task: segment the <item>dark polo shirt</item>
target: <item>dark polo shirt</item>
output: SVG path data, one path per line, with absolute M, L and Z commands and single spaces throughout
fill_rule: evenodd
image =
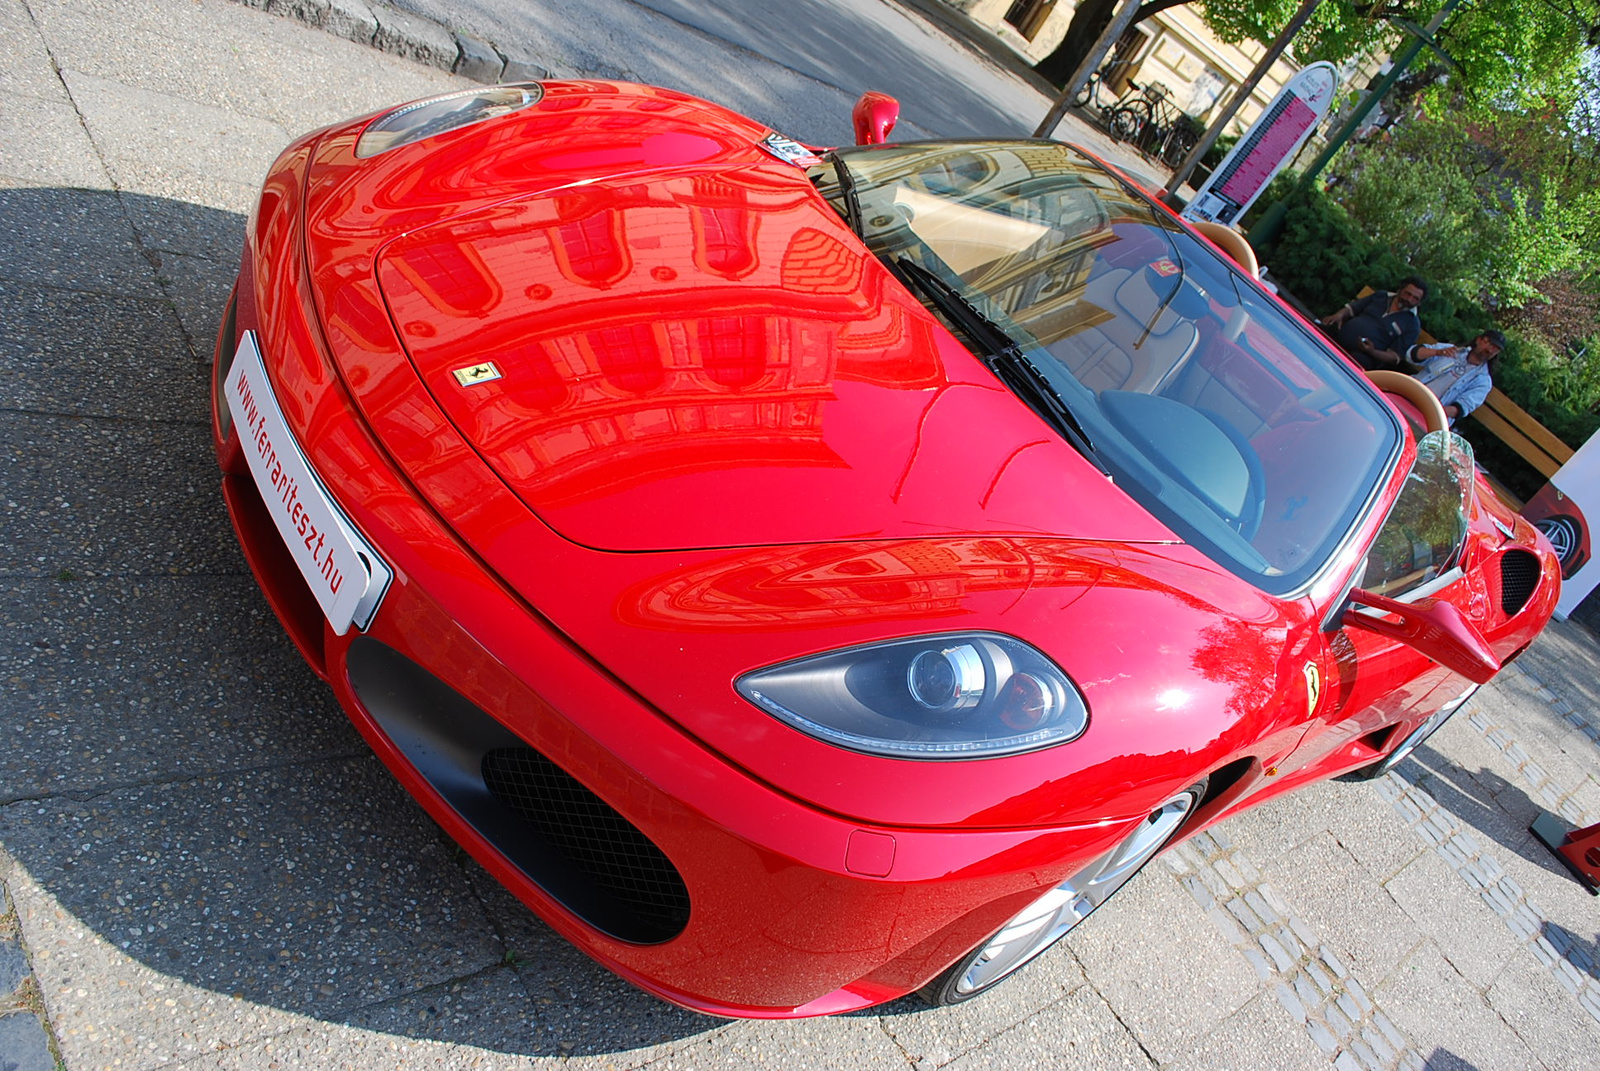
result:
M 1420 320 L 1415 309 L 1404 309 L 1393 314 L 1387 312 L 1392 295 L 1389 291 L 1376 291 L 1349 304 L 1354 314 L 1339 328 L 1338 338 L 1342 346 L 1364 365 L 1369 362 L 1358 346 L 1359 339 L 1366 338 L 1378 349 L 1396 352 L 1404 361 L 1420 336 Z

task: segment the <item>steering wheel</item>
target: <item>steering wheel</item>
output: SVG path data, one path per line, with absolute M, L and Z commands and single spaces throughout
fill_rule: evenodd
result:
M 1418 410 L 1423 419 L 1424 429 L 1427 433 L 1448 430 L 1449 420 L 1437 396 L 1423 384 L 1412 376 L 1392 370 L 1379 369 L 1366 372 L 1370 381 L 1383 392 L 1403 398 Z
M 1244 500 L 1233 526 L 1244 540 L 1250 541 L 1258 531 L 1264 515 L 1264 491 L 1266 484 L 1263 468 L 1257 452 L 1245 436 L 1228 421 L 1210 410 L 1201 410 L 1202 414 L 1227 437 L 1237 450 L 1247 470 L 1248 479 Z

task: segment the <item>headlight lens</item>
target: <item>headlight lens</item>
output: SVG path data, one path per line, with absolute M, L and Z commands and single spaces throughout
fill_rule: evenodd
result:
M 805 733 L 842 747 L 871 754 L 920 759 L 962 759 L 1016 754 L 1066 742 L 1079 736 L 1087 726 L 1088 709 L 1076 686 L 1050 659 L 1028 644 L 996 633 L 964 632 L 869 644 L 800 659 L 742 675 L 734 684 L 739 693 L 761 709 Z
M 369 123 L 357 141 L 355 156 L 365 158 L 455 129 L 502 116 L 532 105 L 542 99 L 544 89 L 537 83 L 521 83 L 477 88 L 411 102 L 388 112 Z

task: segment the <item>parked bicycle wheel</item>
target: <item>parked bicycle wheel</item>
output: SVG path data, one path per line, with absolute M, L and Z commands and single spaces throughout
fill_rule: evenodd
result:
M 1120 141 L 1137 144 L 1150 120 L 1150 112 L 1147 104 L 1142 101 L 1134 101 L 1117 108 L 1110 113 L 1107 127 L 1112 137 Z

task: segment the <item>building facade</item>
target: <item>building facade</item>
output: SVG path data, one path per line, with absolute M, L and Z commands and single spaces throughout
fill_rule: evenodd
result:
M 1266 50 L 1254 40 L 1234 45 L 1217 40 L 1191 5 L 1178 5 L 1130 27 L 1113 48 L 1103 67 L 1107 88 L 1117 93 L 1152 84 L 1164 86 L 1174 106 L 1206 125 L 1246 79 Z M 1067 32 L 1075 6 L 1072 0 L 943 0 L 992 32 L 1031 62 L 1037 62 L 1055 49 Z M 1230 122 L 1226 134 L 1239 134 L 1255 120 L 1299 67 L 1288 52 L 1274 64 Z

